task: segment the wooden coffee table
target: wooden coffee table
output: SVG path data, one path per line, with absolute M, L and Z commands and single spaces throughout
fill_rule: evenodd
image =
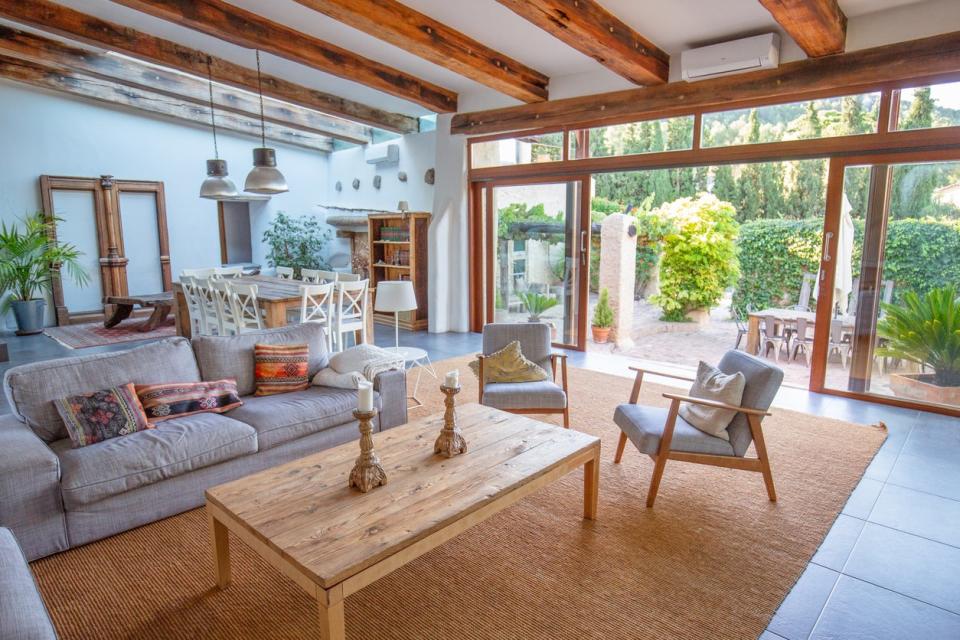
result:
M 318 600 L 321 639 L 338 640 L 345 638 L 344 605 L 345 598 L 539 489 L 582 466 L 584 470 L 584 518 L 595 519 L 598 499 L 600 439 L 473 403 L 458 407 L 458 421 L 469 446 L 468 453 L 449 459 L 433 454 L 433 442 L 442 425 L 442 413 L 374 435 L 375 448 L 388 475 L 388 483 L 363 495 L 347 487 L 347 477 L 359 452 L 356 441 L 207 490 L 206 507 L 212 527 L 217 583 L 225 589 L 230 581 L 228 530 Z

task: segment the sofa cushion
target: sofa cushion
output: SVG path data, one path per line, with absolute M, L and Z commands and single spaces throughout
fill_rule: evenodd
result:
M 61 489 L 66 510 L 117 494 L 257 451 L 257 432 L 250 426 L 232 418 L 212 413 L 202 413 L 157 423 L 156 428 L 73 450 L 68 440 L 55 442 L 50 446 L 61 460 Z
M 153 423 L 193 414 L 207 412 L 223 414 L 241 405 L 234 379 L 217 381 L 163 384 L 159 385 L 141 385 L 136 387 L 136 392 L 149 421 Z
M 189 342 L 183 338 L 169 338 L 128 350 L 44 361 L 15 367 L 7 371 L 4 377 L 4 389 L 13 412 L 22 421 L 26 422 L 39 437 L 48 442 L 69 437 L 67 431 L 54 405 L 54 400 L 70 396 L 118 386 L 128 383 L 141 384 L 200 381 L 200 373 Z
M 305 344 L 293 345 L 274 345 L 257 343 L 254 347 L 256 396 L 266 396 L 304 390 L 311 384 L 308 374 L 309 364 L 309 346 Z
M 61 418 L 64 422 L 74 447 L 78 448 L 109 439 L 130 434 L 151 428 L 132 382 L 121 386 L 86 394 L 82 394 L 56 400 L 55 405 Z
M 321 369 L 328 365 L 328 356 L 323 326 L 317 323 L 304 323 L 292 326 L 244 333 L 234 336 L 196 336 L 192 342 L 203 380 L 214 380 L 232 378 L 236 380 L 239 394 L 245 396 L 253 394 L 255 390 L 255 374 L 254 349 L 256 344 L 308 344 L 310 353 L 308 374 L 311 378 Z
M 657 455 L 668 414 L 668 409 L 626 403 L 618 406 L 615 412 L 614 421 L 628 437 L 640 452 L 650 455 Z M 678 416 L 671 441 L 670 450 L 715 455 L 734 456 L 734 451 L 730 442 L 710 435 L 694 427 Z
M 7 639 L 42 640 L 56 640 L 57 635 L 25 558 L 10 530 L 0 527 L 0 638 Z
M 265 450 L 295 439 L 355 420 L 352 414 L 357 405 L 357 391 L 329 387 L 313 386 L 305 390 L 268 396 L 257 396 L 244 399 L 244 404 L 230 413 L 231 417 L 249 424 L 257 431 L 259 450 Z M 381 404 L 380 395 L 375 393 L 374 404 L 379 410 Z

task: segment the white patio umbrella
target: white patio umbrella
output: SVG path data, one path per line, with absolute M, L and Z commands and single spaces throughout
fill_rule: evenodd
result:
M 852 207 L 844 192 L 842 202 L 840 222 L 838 232 L 836 255 L 832 256 L 836 265 L 834 283 L 834 305 L 838 305 L 841 313 L 847 313 L 849 296 L 853 287 L 853 257 L 855 230 L 851 215 Z M 818 275 L 814 291 L 814 297 L 818 297 L 820 279 Z

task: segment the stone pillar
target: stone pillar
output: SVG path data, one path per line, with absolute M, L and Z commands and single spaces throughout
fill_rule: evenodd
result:
M 636 222 L 633 217 L 623 214 L 611 214 L 601 223 L 599 287 L 608 289 L 610 305 L 614 313 L 614 321 L 611 333 L 611 339 L 620 350 L 627 350 L 633 346 L 632 335 L 633 326 L 637 236 Z

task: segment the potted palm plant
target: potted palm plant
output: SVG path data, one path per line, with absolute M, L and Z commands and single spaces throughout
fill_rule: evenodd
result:
M 605 288 L 600 292 L 598 301 L 594 309 L 593 319 L 591 328 L 594 342 L 602 344 L 607 342 L 613 324 L 614 316 L 613 311 L 609 304 L 609 291 Z
M 57 241 L 54 234 L 55 219 L 48 219 L 41 212 L 22 218 L 22 225 L 1 223 L 0 229 L 0 314 L 12 309 L 17 323 L 17 335 L 26 335 L 39 333 L 43 330 L 45 302 L 43 295 L 50 292 L 56 272 L 65 273 L 81 287 L 89 280 L 78 259 L 83 254 L 74 245 Z
M 541 315 L 551 308 L 557 305 L 558 301 L 556 297 L 535 292 L 524 292 L 517 294 L 529 315 L 528 322 L 539 322 Z
M 890 387 L 895 395 L 915 400 L 960 406 L 960 299 L 957 288 L 951 285 L 931 290 L 923 296 L 907 291 L 901 304 L 881 304 L 885 314 L 878 322 L 878 334 L 885 344 L 876 350 L 878 355 L 915 363 L 921 367 L 921 374 L 890 374 Z

